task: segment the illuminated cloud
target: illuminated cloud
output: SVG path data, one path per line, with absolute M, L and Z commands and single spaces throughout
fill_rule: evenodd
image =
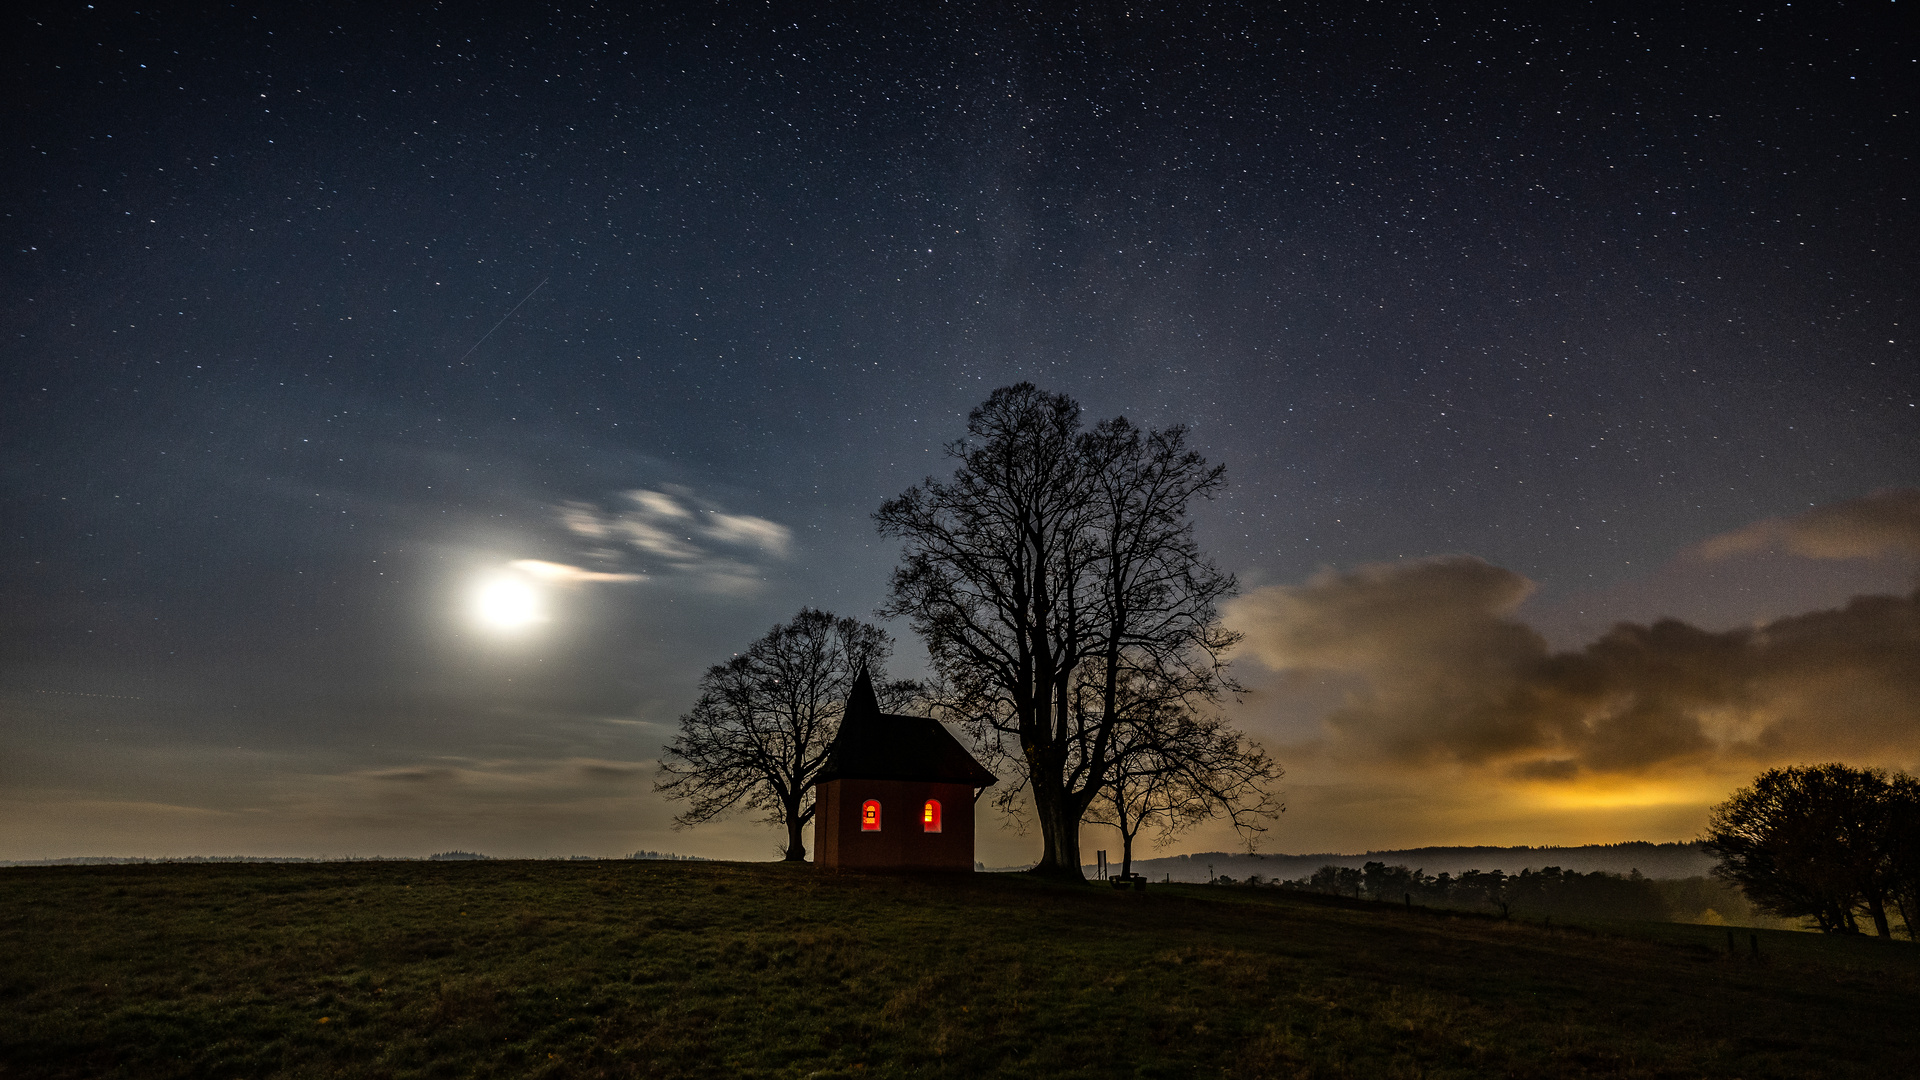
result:
M 754 547 L 776 557 L 786 557 L 791 532 L 785 527 L 763 518 L 713 512 L 706 526 L 706 534 L 717 541 Z
M 1330 751 L 1343 760 L 1413 767 L 1447 764 L 1494 769 L 1518 781 L 1571 785 L 1602 776 L 1750 769 L 1763 764 L 1836 758 L 1894 765 L 1920 760 L 1920 596 L 1863 596 L 1838 609 L 1804 613 L 1748 628 L 1713 633 L 1676 620 L 1620 624 L 1578 651 L 1552 653 L 1538 634 L 1510 615 L 1532 586 L 1517 574 L 1468 557 L 1458 556 L 1324 573 L 1299 586 L 1261 588 L 1233 603 L 1230 624 L 1245 633 L 1245 653 L 1276 672 L 1343 676 L 1353 687 L 1323 719 Z
M 1503 708 L 1504 698 L 1548 653 L 1543 638 L 1508 616 L 1533 590 L 1532 582 L 1517 574 L 1464 555 L 1365 567 L 1347 573 L 1323 572 L 1301 586 L 1260 588 L 1230 604 L 1228 622 L 1246 635 L 1242 648 L 1271 670 L 1300 673 L 1328 673 L 1354 677 L 1358 685 L 1326 719 L 1338 747 L 1346 752 L 1410 763 L 1439 758 L 1478 762 L 1539 749 L 1547 740 L 1535 719 Z
M 627 509 L 605 510 L 591 503 L 571 502 L 559 508 L 560 523 L 576 536 L 623 545 L 652 563 L 658 571 L 690 576 L 717 591 L 742 592 L 757 588 L 765 576 L 760 562 L 788 557 L 792 533 L 785 525 L 760 517 L 732 513 L 683 491 L 668 492 L 640 489 L 624 493 Z
M 1706 540 L 1697 552 L 1709 560 L 1755 551 L 1779 550 L 1809 558 L 1829 560 L 1869 558 L 1895 553 L 1920 558 L 1920 488 L 1891 488 L 1854 500 L 1821 506 L 1789 518 L 1772 518 Z
M 645 513 L 657 519 L 687 519 L 693 516 L 691 512 L 667 494 L 646 490 L 635 490 L 627 493 L 627 497 L 640 506 Z
M 520 559 L 509 564 L 512 569 L 549 583 L 565 585 L 576 585 L 590 583 L 614 583 L 635 582 L 645 580 L 645 575 L 634 573 L 617 573 L 592 571 L 570 565 L 530 559 Z
M 611 538 L 614 530 L 602 517 L 596 506 L 584 503 L 566 503 L 560 509 L 561 522 L 569 531 L 577 535 L 603 540 Z

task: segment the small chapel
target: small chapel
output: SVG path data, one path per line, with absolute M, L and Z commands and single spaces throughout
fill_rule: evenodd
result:
M 974 868 L 975 797 L 998 779 L 983 767 L 940 722 L 933 718 L 881 713 L 869 674 L 863 667 L 856 678 L 839 730 L 816 782 L 814 860 L 817 867 L 830 870 L 970 871 Z

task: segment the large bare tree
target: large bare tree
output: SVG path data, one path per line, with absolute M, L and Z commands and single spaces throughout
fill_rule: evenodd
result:
M 805 860 L 804 827 L 813 819 L 813 780 L 823 766 L 855 677 L 863 665 L 870 670 L 883 708 L 900 708 L 919 692 L 918 682 L 884 680 L 884 668 L 891 651 L 891 638 L 877 626 L 818 610 L 802 609 L 790 622 L 778 625 L 725 663 L 711 667 L 701 679 L 699 700 L 679 721 L 680 731 L 663 752 L 656 791 L 687 802 L 687 809 L 674 819 L 678 829 L 709 821 L 738 809 L 765 811 L 765 821 L 787 828 L 786 861 Z
M 1202 557 L 1192 535 L 1190 504 L 1217 492 L 1225 473 L 1189 448 L 1182 426 L 1146 433 L 1117 418 L 1083 431 L 1078 403 L 1025 383 L 997 390 L 968 416 L 968 438 L 948 446 L 958 465 L 950 482 L 929 479 L 884 504 L 875 517 L 882 533 L 907 542 L 882 615 L 907 617 L 925 642 L 942 687 L 942 703 L 970 728 L 989 756 L 1014 765 L 1022 782 L 1009 785 L 997 798 L 1009 806 L 1025 792 L 1044 841 L 1038 872 L 1080 879 L 1079 828 L 1090 805 L 1114 776 L 1124 727 L 1138 719 L 1127 712 L 1127 686 L 1152 684 L 1163 708 L 1200 709 L 1234 688 L 1224 671 L 1223 653 L 1236 640 L 1219 622 L 1216 604 L 1234 590 L 1234 580 Z

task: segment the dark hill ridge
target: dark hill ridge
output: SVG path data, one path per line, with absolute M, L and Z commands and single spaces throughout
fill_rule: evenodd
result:
M 1369 862 L 1403 865 L 1432 874 L 1497 869 L 1510 873 L 1550 866 L 1583 873 L 1598 871 L 1623 874 L 1636 870 L 1650 878 L 1685 878 L 1707 875 L 1716 861 L 1695 842 L 1641 842 L 1561 847 L 1427 847 L 1348 854 L 1250 854 L 1243 852 L 1216 852 L 1133 860 L 1134 871 L 1155 880 L 1171 879 L 1177 882 L 1206 882 L 1210 872 L 1242 880 L 1254 874 L 1264 879 L 1290 880 L 1305 877 L 1326 864 L 1358 868 Z M 1109 849 L 1109 856 L 1117 873 L 1117 850 Z

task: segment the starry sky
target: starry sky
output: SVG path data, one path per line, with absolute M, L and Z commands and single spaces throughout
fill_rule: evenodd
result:
M 871 525 L 880 501 L 951 465 L 941 450 L 992 388 L 1025 379 L 1148 426 L 1184 423 L 1232 486 L 1197 516 L 1201 544 L 1244 585 L 1227 618 L 1246 635 L 1232 715 L 1286 764 L 1288 810 L 1262 847 L 1294 853 L 1436 843 L 1574 843 L 1693 837 L 1708 806 L 1767 763 L 1835 758 L 1899 768 L 1919 765 L 1920 367 L 1911 339 L 1917 244 L 1913 36 L 1896 3 L 1709 5 L 1669 3 L 1437 7 L 1416 4 L 952 6 L 833 4 L 267 5 L 31 4 L 7 14 L 0 390 L 0 859 L 163 854 L 622 854 L 639 848 L 770 859 L 780 834 L 749 819 L 672 832 L 652 766 L 701 673 L 806 604 L 870 618 L 899 553 Z M 476 588 L 516 581 L 539 620 L 509 633 L 475 619 Z M 983 861 L 1031 860 L 1039 841 L 982 821 Z M 925 654 L 900 624 L 895 675 L 916 675 Z M 1168 850 L 1224 848 L 1233 837 L 1200 829 Z

